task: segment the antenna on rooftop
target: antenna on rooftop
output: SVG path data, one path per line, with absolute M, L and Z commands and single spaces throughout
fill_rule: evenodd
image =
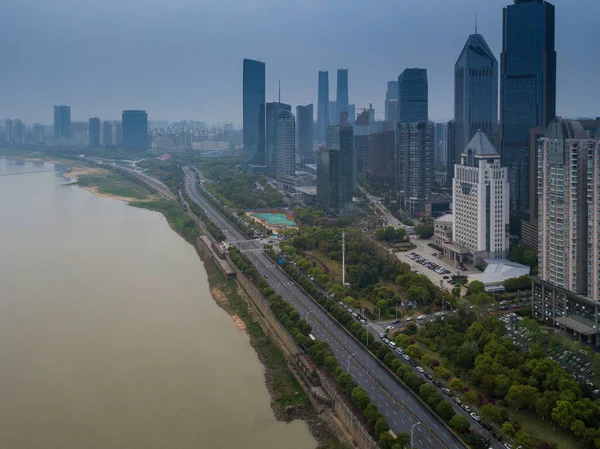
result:
M 279 84 L 279 103 L 281 103 L 281 88 L 280 81 L 278 82 Z
M 476 12 L 475 29 L 475 34 L 478 34 L 478 15 Z

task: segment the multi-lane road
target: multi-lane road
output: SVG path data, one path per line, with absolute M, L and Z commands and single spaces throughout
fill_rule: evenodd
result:
M 320 340 L 327 341 L 336 357 L 345 368 L 349 367 L 350 374 L 358 386 L 365 388 L 371 400 L 376 404 L 394 432 L 410 432 L 412 426 L 419 422 L 423 424 L 414 426 L 414 437 L 413 446 L 419 449 L 441 448 L 462 449 L 467 448 L 455 435 L 446 428 L 430 410 L 421 403 L 401 384 L 359 343 L 350 336 L 327 312 L 322 309 L 265 254 L 259 241 L 249 240 L 207 200 L 197 192 L 195 173 L 185 168 L 185 189 L 190 198 L 206 211 L 211 219 L 223 232 L 229 242 L 235 242 L 250 259 L 272 288 L 280 294 L 285 301 L 291 304 L 312 327 L 314 336 Z

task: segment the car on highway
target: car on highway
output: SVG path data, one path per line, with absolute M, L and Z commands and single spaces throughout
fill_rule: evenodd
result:
M 386 338 L 383 338 L 383 342 L 387 344 L 390 343 L 390 340 Z
M 403 354 L 402 356 L 405 360 L 409 361 L 411 360 L 410 356 L 406 355 L 408 354 Z
M 463 403 L 462 402 L 459 397 L 454 396 L 453 398 L 452 396 L 453 401 L 457 404 L 459 405 Z
M 416 367 L 417 371 L 419 371 L 420 373 L 424 373 L 424 369 L 420 366 L 418 366 Z
M 469 406 L 465 404 L 466 405 L 462 405 L 462 407 L 467 413 L 471 413 L 472 411 L 472 410 Z
M 401 348 L 396 348 L 395 350 L 398 354 L 403 355 L 404 353 L 403 349 Z
M 441 388 L 441 391 L 445 394 L 449 396 L 451 396 L 451 394 L 452 394 L 450 389 L 446 388 Z

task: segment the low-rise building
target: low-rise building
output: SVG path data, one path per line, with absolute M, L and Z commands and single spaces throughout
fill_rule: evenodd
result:
M 442 216 L 434 221 L 434 234 L 433 238 L 434 244 L 442 248 L 444 244 L 452 241 L 453 219 L 453 214 L 447 214 Z

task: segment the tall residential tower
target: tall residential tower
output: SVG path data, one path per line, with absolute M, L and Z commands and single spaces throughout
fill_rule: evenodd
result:
M 318 93 L 317 116 L 317 125 L 316 140 L 320 142 L 325 142 L 326 139 L 327 129 L 329 125 L 329 80 L 327 71 L 318 71 Z
M 265 63 L 260 61 L 245 59 L 243 61 L 243 162 L 244 168 L 264 172 L 266 164 L 265 127 L 265 87 Z

